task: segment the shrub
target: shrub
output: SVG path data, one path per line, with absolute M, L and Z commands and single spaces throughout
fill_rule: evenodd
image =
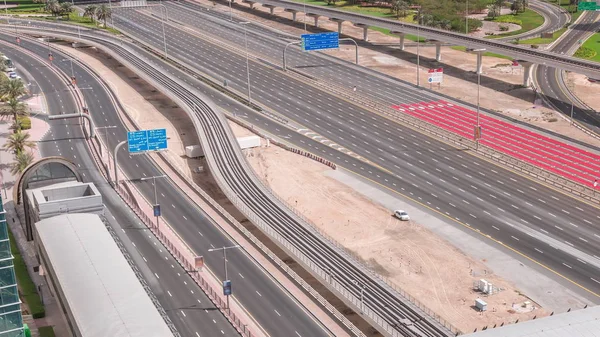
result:
M 537 49 L 540 47 L 536 44 L 532 44 L 531 47 L 533 49 Z
M 505 25 L 500 25 L 499 28 L 500 31 L 508 31 L 509 29 L 509 27 Z
M 575 52 L 574 56 L 581 58 L 593 58 L 597 53 L 596 51 L 588 47 L 581 47 Z
M 22 130 L 27 130 L 31 129 L 31 119 L 27 116 L 22 116 L 18 118 Z
M 55 337 L 55 334 L 52 326 L 43 326 L 45 327 L 40 327 L 38 328 L 39 334 L 40 337 Z
M 503 15 L 494 19 L 493 21 L 501 23 L 509 23 L 516 24 L 521 26 L 522 25 L 522 21 L 514 16 L 512 15 Z

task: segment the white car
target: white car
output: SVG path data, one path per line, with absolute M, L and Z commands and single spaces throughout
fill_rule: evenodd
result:
M 407 221 L 411 219 L 410 218 L 406 211 L 401 210 L 398 210 L 394 211 L 394 216 L 403 221 Z
M 14 79 L 16 79 L 18 77 L 17 73 L 13 71 L 14 72 L 9 72 L 9 78 Z

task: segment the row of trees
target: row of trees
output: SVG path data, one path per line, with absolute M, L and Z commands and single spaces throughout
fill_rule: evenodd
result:
M 112 15 L 110 7 L 105 4 L 97 5 L 93 4 L 87 6 L 83 14 L 85 17 L 89 17 L 91 22 L 95 23 L 98 21 L 103 21 L 105 27 L 107 21 Z M 45 4 L 45 11 L 52 14 L 54 16 L 69 16 L 74 10 L 72 2 L 68 1 L 50 0 L 45 1 L 43 0 L 38 1 Z
M 99 6 L 93 4 L 87 6 L 84 11 L 83 15 L 90 18 L 91 22 L 103 21 L 105 28 L 108 19 L 112 17 L 112 13 L 110 8 L 106 4 L 102 4 Z
M 29 116 L 29 111 L 27 105 L 20 101 L 19 98 L 26 93 L 26 89 L 21 79 L 8 79 L 5 75 L 0 75 L 0 99 L 4 102 L 0 106 L 0 115 L 3 118 L 12 118 L 13 122 L 11 128 L 13 132 L 8 138 L 4 148 L 14 154 L 14 161 L 11 165 L 11 173 L 14 175 L 21 173 L 34 159 L 33 154 L 27 149 L 34 149 L 37 145 L 30 140 L 30 134 L 22 130 L 22 119 Z M 3 63 L 0 67 L 1 71 L 5 67 Z

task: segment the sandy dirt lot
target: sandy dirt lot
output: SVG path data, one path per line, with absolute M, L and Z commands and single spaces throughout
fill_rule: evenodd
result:
M 484 57 L 481 80 L 480 103 L 482 107 L 497 111 L 540 127 L 595 145 L 600 146 L 600 141 L 571 126 L 568 121 L 562 118 L 552 110 L 541 106 L 541 101 L 536 103 L 535 96 L 532 90 L 521 86 L 523 82 L 523 67 L 511 67 L 511 60 L 492 57 Z M 421 61 L 421 80 L 426 81 L 428 68 L 444 67 L 444 82 L 439 92 L 473 104 L 477 101 L 477 94 L 476 56 L 446 47 L 442 47 L 442 62 L 435 62 L 435 46 L 420 47 Z M 416 83 L 416 47 L 406 47 L 405 51 L 390 47 L 389 44 L 397 44 L 400 39 L 369 29 L 369 40 L 372 44 L 359 47 L 359 63 L 363 66 L 412 83 Z M 304 18 L 302 13 L 297 13 L 297 23 L 291 22 L 292 14 L 285 12 L 280 8 L 275 8 L 275 16 L 264 16 L 269 10 L 256 4 L 252 12 L 237 10 L 234 5 L 233 12 L 237 15 L 294 35 L 304 34 Z M 337 51 L 327 51 L 328 54 L 353 62 L 355 55 L 354 47 L 343 46 Z M 362 40 L 363 30 L 345 21 L 342 33 L 359 41 Z M 229 7 L 206 0 L 197 0 L 197 2 L 211 6 L 215 10 L 229 13 Z M 320 28 L 337 32 L 337 23 L 321 18 L 319 22 Z M 581 90 L 577 92 L 580 98 L 587 102 L 594 100 L 594 92 Z M 316 32 L 313 28 L 314 19 L 307 16 L 306 21 L 309 32 Z M 245 9 L 248 5 L 242 5 Z
M 401 222 L 392 217 L 389 211 L 377 205 L 347 186 L 325 175 L 329 168 L 309 159 L 275 147 L 245 150 L 248 159 L 255 171 L 265 184 L 271 188 L 291 205 L 298 204 L 297 208 L 320 229 L 340 242 L 376 271 L 396 284 L 464 332 L 471 332 L 476 328 L 528 319 L 536 315 L 540 317 L 548 313 L 533 302 L 535 309 L 530 312 L 519 312 L 519 305 L 529 300 L 509 283 L 486 269 L 485 261 L 476 261 L 416 222 Z M 495 295 L 487 296 L 473 289 L 473 282 L 483 278 L 504 290 Z M 477 298 L 481 298 L 488 303 L 488 312 L 480 313 L 472 308 Z M 249 131 L 234 125 L 236 135 L 241 136 Z
M 600 111 L 600 101 L 598 98 L 600 94 L 600 83 L 593 83 L 588 81 L 586 76 L 581 74 L 572 73 L 568 73 L 568 85 L 574 89 L 574 93 L 588 105 L 596 111 Z

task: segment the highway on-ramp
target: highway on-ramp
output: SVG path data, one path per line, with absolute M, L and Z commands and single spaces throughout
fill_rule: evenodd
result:
M 175 326 L 180 336 L 219 336 L 237 336 L 238 334 L 186 272 L 130 210 L 99 172 L 85 142 L 80 123 L 74 120 L 48 121 L 50 130 L 38 144 L 39 151 L 43 157 L 58 155 L 72 161 L 77 166 L 86 182 L 93 182 L 101 192 L 106 209 L 105 216 L 146 281 Z M 50 70 L 47 63 L 11 47 L 1 46 L 2 52 L 16 64 L 17 72 L 28 82 L 32 94 L 43 95 L 49 115 L 74 112 L 77 107 L 63 79 L 59 78 L 54 71 Z M 106 92 L 96 77 L 90 75 L 87 70 L 74 63 L 74 72 L 91 111 L 114 111 Z M 23 40 L 21 45 L 43 57 L 47 56 L 47 49 Z M 70 62 L 55 62 L 55 66 L 65 73 L 71 75 Z M 12 43 L 15 37 L 0 34 L 0 39 Z M 56 52 L 56 56 L 65 56 Z M 21 71 L 27 69 L 27 74 Z
M 571 111 L 573 111 L 573 118 L 579 123 L 596 134 L 600 134 L 600 118 L 597 113 L 581 105 L 565 85 L 561 74 L 562 70 L 541 65 L 536 68 L 535 80 L 550 105 L 570 119 L 571 115 Z M 593 11 L 587 11 L 582 14 L 577 23 L 573 24 L 556 43 L 552 46 L 551 50 L 557 53 L 569 55 L 575 52 L 577 47 L 592 34 L 600 29 L 599 12 Z
M 228 254 L 228 264 L 229 274 L 235 289 L 234 294 L 270 336 L 280 336 L 295 331 L 304 336 L 325 336 L 330 335 L 302 308 L 244 252 L 232 249 Z M 203 212 L 168 179 L 157 179 L 157 187 L 159 192 L 159 202 L 163 204 L 163 217 L 183 237 L 188 238 L 187 242 L 199 255 L 204 255 L 206 264 L 221 280 L 224 276 L 222 255 L 206 252 L 211 246 L 220 247 L 233 244 Z M 164 279 L 168 286 L 164 286 L 160 293 L 167 299 L 171 301 L 168 308 L 177 309 L 172 312 L 174 321 L 181 320 L 183 325 L 191 324 L 190 337 L 197 331 L 203 336 L 215 336 L 221 334 L 220 330 L 227 332 L 226 336 L 234 336 L 232 328 L 193 282 L 182 270 L 177 271 L 169 265 L 177 263 L 169 256 L 169 263 L 156 272 L 160 274 L 160 280 Z M 121 121 L 108 96 L 96 80 L 74 63 L 79 88 L 93 87 L 91 90 L 80 90 L 86 97 L 86 103 L 98 127 L 115 125 L 118 129 L 109 129 L 110 133 L 108 139 L 111 148 L 126 137 L 126 130 Z M 123 150 L 119 157 L 120 166 L 130 179 L 134 179 L 162 174 L 146 156 L 130 156 Z M 48 56 L 46 47 L 22 41 L 22 45 L 44 58 Z M 147 200 L 154 200 L 153 188 L 150 183 L 139 183 L 138 187 Z M 55 65 L 70 75 L 70 62 L 55 62 Z M 102 193 L 115 193 L 104 182 Z M 55 60 L 65 59 L 58 51 L 54 50 Z M 139 232 L 138 227 L 132 224 L 131 233 Z M 212 319 L 220 316 L 220 324 L 215 324 Z M 103 130 L 98 130 L 99 136 L 104 139 Z M 72 113 L 74 108 L 65 108 L 66 112 Z M 182 281 L 178 273 L 186 277 Z M 79 158 L 84 154 L 73 154 Z M 218 325 L 218 330 L 211 329 Z M 149 255 L 153 252 L 142 252 Z M 202 302 L 197 304 L 197 298 Z M 54 137 L 61 139 L 67 137 Z

